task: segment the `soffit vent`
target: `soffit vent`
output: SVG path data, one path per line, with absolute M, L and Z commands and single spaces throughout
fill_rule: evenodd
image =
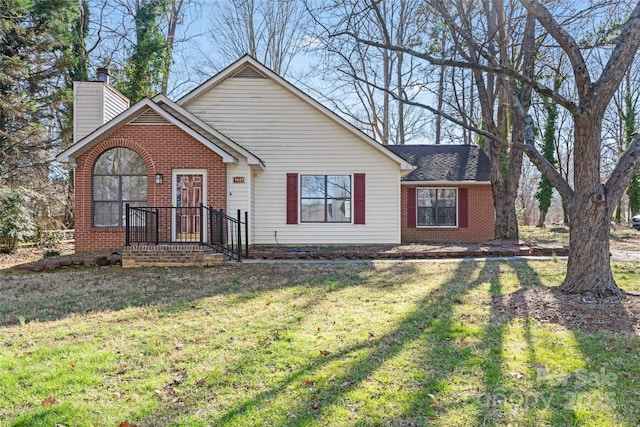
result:
M 248 66 L 243 69 L 234 75 L 233 74 L 233 78 L 250 78 L 257 79 L 255 78 L 263 79 L 266 77 L 264 76 L 251 66 Z
M 167 120 L 162 117 L 156 112 L 150 109 L 149 109 L 132 121 L 131 124 L 168 124 Z

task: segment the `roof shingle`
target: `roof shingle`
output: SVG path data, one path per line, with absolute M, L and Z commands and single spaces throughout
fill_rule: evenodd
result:
M 386 147 L 414 165 L 416 169 L 404 177 L 401 181 L 434 181 L 438 182 L 445 181 L 490 181 L 490 161 L 488 157 L 480 147 L 473 145 L 391 145 Z

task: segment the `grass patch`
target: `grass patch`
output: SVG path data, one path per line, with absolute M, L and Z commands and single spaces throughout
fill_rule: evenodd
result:
M 563 262 L 524 262 L 290 265 L 237 265 L 203 269 L 98 269 L 17 275 L 0 272 L 0 421 L 8 426 L 115 425 L 127 419 L 140 425 L 304 426 L 437 425 L 636 425 L 640 415 L 636 374 L 640 357 L 638 336 L 608 333 L 589 334 L 530 319 L 511 319 L 493 310 L 492 300 L 525 287 L 557 285 L 565 274 Z M 638 291 L 638 270 L 633 264 L 615 264 L 614 273 L 620 285 Z
M 520 238 L 533 245 L 541 247 L 558 246 L 569 247 L 569 238 L 570 232 L 569 227 L 562 225 L 553 226 L 549 225 L 543 228 L 532 226 L 525 226 L 521 225 L 519 228 L 520 232 Z M 640 251 L 640 231 L 624 225 L 616 225 L 611 227 L 610 231 L 611 235 L 610 244 L 612 249 L 617 250 L 636 251 Z

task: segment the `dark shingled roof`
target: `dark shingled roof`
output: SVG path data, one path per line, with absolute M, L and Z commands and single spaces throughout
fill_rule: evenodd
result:
M 490 181 L 490 161 L 488 157 L 478 146 L 472 145 L 388 145 L 389 149 L 415 166 L 415 170 L 401 180 L 406 181 Z

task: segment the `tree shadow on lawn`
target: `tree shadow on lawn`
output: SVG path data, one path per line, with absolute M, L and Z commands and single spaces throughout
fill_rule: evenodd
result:
M 57 282 L 64 282 L 70 286 L 62 288 L 72 292 L 75 288 L 73 284 L 80 279 L 87 280 L 84 292 L 74 292 L 69 299 L 80 299 L 104 292 L 109 294 L 103 309 L 117 309 L 122 302 L 125 306 L 165 305 L 160 310 L 166 313 L 190 310 L 196 299 L 224 295 L 228 301 L 234 300 L 233 304 L 241 304 L 280 289 L 299 287 L 306 303 L 299 309 L 306 311 L 312 308 L 323 296 L 347 288 L 357 286 L 383 289 L 392 286 L 399 276 L 415 274 L 415 265 L 376 267 L 370 264 L 334 265 L 327 264 L 314 269 L 301 265 L 275 266 L 266 268 L 250 266 L 214 269 L 142 269 L 131 274 L 120 274 L 119 270 L 103 271 L 98 274 L 63 274 L 53 278 L 54 273 L 13 276 L 13 281 L 8 286 L 0 285 L 5 291 L 13 287 L 12 293 L 25 289 L 33 295 L 26 295 L 27 300 L 32 300 L 34 296 L 51 304 L 55 309 L 56 319 L 75 314 L 84 314 L 84 310 L 78 310 L 75 306 L 68 307 L 66 301 L 60 299 L 57 293 L 47 293 L 48 288 L 56 287 Z M 182 410 L 167 402 L 158 401 L 152 390 L 149 397 L 158 408 L 151 419 L 165 419 L 169 424 Z M 25 414 L 20 421 L 22 425 L 31 425 L 43 417 L 43 413 Z M 185 282 L 191 284 L 190 291 L 182 291 L 185 280 L 194 279 L 196 275 L 200 277 L 197 282 Z M 129 280 L 125 289 L 114 295 L 114 288 L 123 283 L 123 277 Z M 303 320 L 289 315 L 291 325 Z M 102 303 L 87 305 L 96 309 L 102 307 Z M 242 369 L 241 361 L 234 367 Z M 193 407 L 186 406 L 183 411 L 189 411 Z M 148 295 L 150 291 L 155 291 L 158 295 Z M 152 278 L 153 286 L 146 284 Z M 46 283 L 42 283 L 44 278 L 51 279 Z M 323 355 L 318 355 L 317 359 L 324 359 Z M 34 305 L 39 306 L 40 302 L 35 301 Z M 310 288 L 313 292 L 305 294 Z M 363 280 L 363 274 L 368 280 Z
M 0 274 L 0 327 L 34 320 L 43 321 L 52 321 L 75 315 L 81 315 L 103 311 L 114 311 L 134 307 L 157 306 L 160 312 L 177 312 L 193 307 L 198 299 L 220 296 L 230 297 L 232 302 L 239 303 L 253 299 L 271 290 L 300 286 L 312 286 L 335 289 L 361 283 L 359 273 L 373 269 L 372 264 L 264 264 L 226 265 L 208 268 L 157 268 L 123 269 L 117 268 L 73 270 L 19 274 Z
M 489 414 L 518 416 L 523 425 L 577 425 L 587 423 L 598 425 L 626 423 L 635 424 L 638 408 L 630 409 L 627 404 L 621 406 L 618 401 L 619 385 L 624 386 L 616 373 L 627 371 L 620 363 L 619 351 L 629 352 L 638 344 L 633 325 L 637 323 L 620 303 L 588 304 L 562 294 L 558 289 L 543 286 L 536 272 L 527 261 L 512 265 L 520 283 L 526 285 L 506 296 L 493 291 L 491 327 L 499 329 L 505 343 L 505 327 L 524 343 L 524 360 L 512 360 L 510 373 L 506 366 L 501 369 L 494 360 L 487 367 L 493 364 L 499 375 L 487 377 L 486 385 Z M 612 328 L 617 333 L 612 333 L 607 330 Z
M 441 306 L 447 312 L 455 304 L 446 300 L 446 296 L 437 287 L 417 304 L 417 308 L 406 315 L 392 331 L 378 336 L 370 336 L 337 351 L 317 352 L 294 370 L 279 381 L 277 385 L 259 393 L 208 421 L 216 425 L 251 425 L 252 415 L 274 404 L 276 400 L 290 392 L 291 388 L 302 386 L 314 389 L 309 398 L 297 399 L 287 407 L 286 413 L 279 414 L 280 420 L 269 419 L 271 423 L 283 423 L 287 425 L 306 425 L 327 415 L 329 411 L 342 409 L 342 402 L 347 394 L 357 388 L 387 361 L 399 354 L 407 345 L 417 340 L 432 326 L 430 322 L 437 322 Z M 382 289 L 397 286 L 401 276 L 414 274 L 416 269 L 415 264 L 391 264 L 385 267 L 377 267 L 363 282 L 361 277 L 358 285 Z M 150 418 L 169 420 L 176 409 L 166 404 L 158 406 Z M 328 380 L 310 380 L 310 378 L 322 378 L 324 370 L 336 364 L 343 367 Z M 239 371 L 252 364 L 252 356 L 248 355 L 228 369 Z M 313 297 L 303 308 L 306 312 L 320 299 Z M 295 323 L 299 323 L 304 319 L 295 319 L 288 327 L 293 330 Z M 351 285 L 346 283 L 333 290 L 338 290 Z M 361 271 L 358 275 L 372 272 L 368 269 Z M 446 278 L 442 278 L 443 286 L 446 286 Z
M 413 310 L 407 313 L 390 332 L 352 344 L 338 351 L 310 356 L 275 385 L 243 401 L 210 421 L 217 425 L 249 424 L 247 417 L 265 407 L 300 384 L 315 377 L 332 364 L 342 364 L 345 368 L 331 380 L 313 384 L 310 398 L 295 400 L 281 421 L 289 425 L 306 425 L 343 409 L 350 393 L 372 378 L 381 367 L 407 349 L 419 346 L 422 350 L 416 363 L 425 370 L 423 382 L 401 415 L 380 420 L 391 425 L 424 425 L 440 417 L 460 416 L 474 424 L 501 425 L 516 413 L 523 424 L 537 425 L 542 420 L 554 425 L 563 424 L 574 425 L 580 422 L 575 412 L 572 399 L 596 390 L 606 397 L 615 392 L 618 385 L 634 379 L 598 375 L 599 363 L 616 363 L 613 359 L 596 357 L 614 347 L 629 353 L 637 350 L 637 342 L 606 336 L 604 338 L 575 332 L 576 350 L 583 359 L 580 372 L 571 367 L 564 376 L 544 376 L 551 367 L 545 366 L 545 348 L 555 345 L 529 319 L 520 323 L 504 311 L 505 299 L 501 297 L 505 286 L 499 279 L 503 270 L 515 271 L 519 282 L 530 285 L 511 294 L 511 298 L 523 298 L 528 290 L 542 285 L 535 270 L 526 262 L 519 263 L 491 261 L 483 263 L 461 262 L 455 272 L 422 298 Z M 307 265 L 265 266 L 238 266 L 207 269 L 141 269 L 132 273 L 107 270 L 102 274 L 61 275 L 62 279 L 72 283 L 80 279 L 90 281 L 85 291 L 72 294 L 77 298 L 103 292 L 108 294 L 110 302 L 89 304 L 91 310 L 117 309 L 122 307 L 164 304 L 167 311 L 187 310 L 196 299 L 221 295 L 230 296 L 241 302 L 259 297 L 270 291 L 288 287 L 322 289 L 321 294 L 309 296 L 302 310 L 306 313 L 329 293 L 353 286 L 384 289 L 401 281 L 403 275 L 414 274 L 417 270 L 410 264 L 399 264 L 382 267 L 362 264 L 350 265 L 328 264 L 312 269 Z M 477 293 L 488 292 L 490 312 L 484 323 L 465 325 L 465 314 L 458 311 L 466 298 L 475 298 Z M 526 365 L 521 372 L 509 372 L 505 343 L 514 323 L 525 345 Z M 27 291 L 44 299 L 53 298 L 43 280 L 59 273 L 14 276 L 7 288 Z M 482 375 L 476 379 L 480 389 L 468 390 L 457 399 L 451 397 L 451 381 L 464 381 L 465 370 L 474 369 Z M 160 402 L 149 416 L 153 419 L 175 420 L 178 413 L 194 410 L 190 404 L 179 410 L 167 402 Z M 52 312 L 59 318 L 72 314 L 84 314 L 84 306 L 58 307 Z M 242 369 L 253 362 L 250 356 L 236 360 L 229 369 Z M 293 328 L 305 319 L 290 316 L 288 327 Z M 116 285 L 126 279 L 127 283 L 118 294 Z M 58 300 L 55 304 L 64 306 L 67 302 Z M 588 382 L 594 376 L 603 381 Z M 207 402 L 193 401 L 196 407 Z M 524 389 L 518 382 L 526 382 Z
M 394 420 L 390 425 L 421 425 L 437 419 L 458 419 L 466 425 L 480 425 L 495 426 L 515 423 L 519 425 L 578 425 L 586 421 L 635 424 L 639 409 L 619 404 L 621 386 L 633 391 L 633 375 L 615 374 L 629 370 L 620 366 L 620 354 L 637 357 L 638 338 L 628 334 L 614 335 L 607 332 L 593 335 L 584 333 L 570 323 L 562 325 L 566 330 L 544 325 L 531 318 L 516 318 L 504 310 L 504 301 L 510 298 L 520 299 L 532 289 L 541 288 L 546 292 L 553 292 L 542 284 L 537 273 L 527 261 L 506 263 L 498 262 L 486 263 L 474 278 L 475 272 L 461 267 L 440 291 L 462 284 L 451 295 L 450 302 L 488 282 L 491 299 L 490 317 L 485 329 L 479 333 L 480 341 L 474 347 L 472 337 L 456 335 L 456 324 L 461 321 L 453 317 L 453 309 L 445 305 L 437 329 L 426 340 L 431 341 L 423 355 L 422 366 L 438 365 L 403 416 Z M 460 381 L 469 366 L 479 366 L 483 376 L 481 390 L 473 389 L 473 378 L 460 392 L 459 399 L 451 399 L 453 381 Z M 502 296 L 506 287 L 499 279 L 501 270 L 514 271 L 521 288 L 510 294 Z M 463 418 L 469 412 L 475 414 L 475 420 Z M 554 339 L 556 333 L 565 337 L 565 342 Z M 439 393 L 449 393 L 446 399 L 441 399 Z M 629 369 L 637 365 L 631 362 Z
M 550 412 L 550 424 L 636 425 L 640 411 L 637 398 L 627 398 L 630 393 L 637 395 L 637 375 L 639 338 L 639 298 L 630 294 L 625 301 L 595 301 L 587 298 L 564 295 L 557 287 L 545 287 L 536 285 L 522 288 L 508 296 L 494 299 L 493 310 L 505 314 L 511 323 L 516 322 L 523 327 L 523 336 L 527 345 L 530 375 L 534 382 L 532 395 L 524 401 L 529 411 Z M 528 274 L 535 273 L 528 262 L 519 272 Z M 564 342 L 553 340 L 554 331 L 567 337 Z M 561 370 L 551 361 L 557 354 Z
M 297 405 L 289 406 L 281 421 L 289 425 L 306 425 L 323 418 L 330 419 L 333 413 L 344 409 L 350 393 L 372 378 L 379 369 L 409 347 L 419 347 L 421 355 L 418 363 L 426 369 L 431 366 L 430 375 L 426 375 L 421 389 L 416 392 L 409 409 L 400 418 L 388 419 L 391 425 L 423 425 L 450 408 L 441 407 L 433 397 L 445 389 L 448 376 L 458 368 L 464 367 L 484 356 L 475 353 L 465 341 L 467 331 L 472 335 L 478 331 L 469 331 L 455 312 L 462 300 L 472 290 L 498 276 L 500 271 L 500 263 L 485 263 L 477 278 L 472 280 L 478 269 L 478 263 L 461 263 L 452 278 L 443 278 L 442 284 L 431 291 L 389 332 L 375 338 L 360 342 L 324 356 L 319 354 L 281 380 L 276 386 L 257 394 L 223 413 L 220 417 L 213 420 L 216 425 L 234 425 L 246 422 L 255 412 L 274 404 L 280 395 L 287 393 L 290 389 L 310 378 L 321 377 L 324 370 L 332 364 L 341 364 L 345 367 L 329 381 L 313 384 L 313 392 L 309 398 L 298 400 Z M 502 335 L 488 332 L 484 346 L 495 352 L 499 367 L 501 354 L 493 349 L 501 347 Z M 369 419 L 357 424 L 366 425 L 372 421 Z M 158 414 L 169 410 L 158 408 Z

